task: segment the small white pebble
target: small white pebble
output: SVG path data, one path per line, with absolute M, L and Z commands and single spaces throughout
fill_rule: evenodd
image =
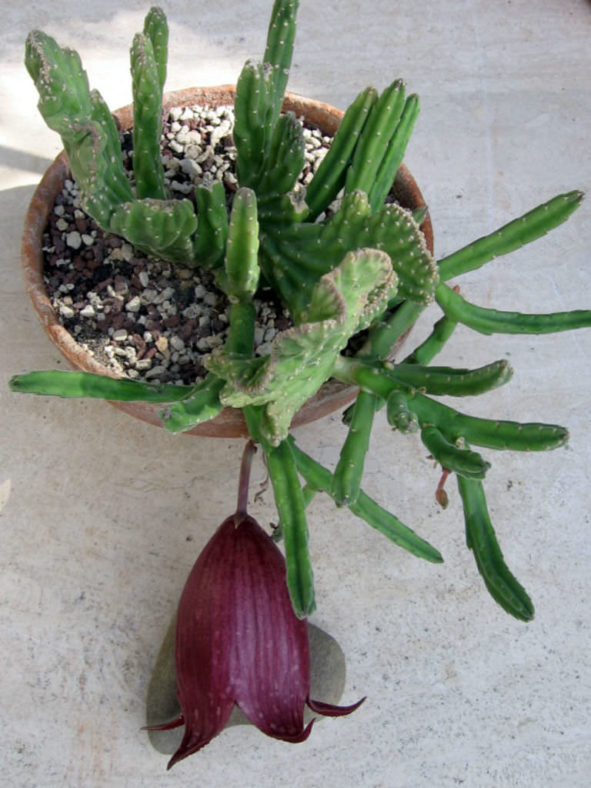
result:
M 82 241 L 80 233 L 77 231 L 73 231 L 68 233 L 66 237 L 66 244 L 71 248 L 76 250 L 80 248 Z
M 135 296 L 125 304 L 125 309 L 130 312 L 137 312 L 140 310 L 141 304 L 139 296 Z
M 191 178 L 197 178 L 202 172 L 202 168 L 193 159 L 189 158 L 184 158 L 180 163 L 181 170 L 187 175 Z

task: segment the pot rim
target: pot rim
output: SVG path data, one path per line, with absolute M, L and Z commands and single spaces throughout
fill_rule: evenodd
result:
M 34 193 L 26 214 L 21 247 L 21 259 L 27 293 L 46 333 L 73 368 L 115 378 L 121 377 L 94 358 L 90 352 L 81 346 L 60 322 L 57 314 L 50 301 L 43 278 L 43 264 L 42 237 L 57 196 L 69 174 L 67 154 L 63 150 L 46 171 Z M 299 411 L 292 422 L 292 427 L 311 422 L 348 405 L 355 397 L 358 388 L 336 381 L 328 381 Z M 344 113 L 332 105 L 286 91 L 283 109 L 301 115 L 328 135 L 334 135 Z M 162 111 L 192 104 L 233 105 L 236 87 L 229 84 L 207 87 L 192 87 L 164 93 Z M 183 434 L 230 438 L 249 437 L 241 409 L 225 408 L 216 417 L 195 427 Z M 429 250 L 433 253 L 433 230 L 426 203 L 416 182 L 403 162 L 399 169 L 394 186 L 408 207 L 427 209 L 421 228 Z M 162 407 L 142 402 L 109 402 L 113 406 L 141 420 L 162 427 L 158 414 Z M 129 104 L 112 113 L 123 130 L 131 128 L 133 121 L 133 105 Z

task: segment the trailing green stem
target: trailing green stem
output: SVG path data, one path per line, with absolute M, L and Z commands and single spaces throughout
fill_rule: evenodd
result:
M 419 389 L 430 395 L 471 396 L 478 395 L 489 391 L 510 381 L 513 374 L 512 368 L 506 359 L 502 359 L 473 370 L 402 363 L 393 367 L 389 372 L 391 379 L 396 380 L 412 388 Z
M 456 321 L 444 314 L 434 325 L 431 333 L 424 342 L 417 346 L 411 354 L 404 359 L 402 363 L 428 365 L 433 359 L 443 348 L 445 344 L 450 338 L 457 325 Z
M 442 432 L 435 426 L 425 426 L 421 431 L 421 439 L 433 457 L 445 469 L 467 478 L 483 479 L 490 466 L 479 454 L 468 449 L 460 448 L 448 440 Z
M 591 310 L 576 310 L 565 312 L 542 314 L 527 314 L 490 309 L 477 306 L 468 302 L 446 285 L 440 284 L 436 289 L 436 297 L 437 301 L 446 314 L 453 320 L 463 323 L 474 330 L 484 334 L 502 333 L 515 334 L 541 334 L 558 332 L 591 326 Z
M 474 554 L 478 569 L 484 580 L 487 588 L 495 600 L 510 614 L 523 621 L 530 621 L 534 615 L 534 607 L 527 593 L 507 567 L 489 515 L 483 486 L 480 481 L 472 480 L 458 476 L 457 479 L 464 510 L 467 544 Z
M 398 391 L 406 395 L 408 408 L 417 415 L 421 427 L 435 425 L 441 430 L 450 441 L 454 442 L 461 438 L 481 446 L 496 449 L 535 451 L 551 449 L 564 445 L 568 439 L 568 431 L 561 426 L 536 423 L 521 423 L 510 421 L 492 420 L 469 416 L 440 403 L 401 383 L 384 367 L 362 363 L 357 360 L 340 357 L 333 369 L 333 376 L 372 392 L 386 401 L 392 392 Z
M 287 571 L 287 585 L 294 610 L 297 616 L 301 618 L 311 614 L 315 608 L 313 574 L 308 549 L 308 530 L 305 511 L 306 504 L 299 479 L 291 444 L 287 441 L 282 441 L 278 446 L 272 447 L 262 436 L 260 421 L 261 416 L 260 408 L 246 407 L 244 413 L 249 430 L 253 438 L 261 443 L 264 453 L 271 482 L 284 540 Z
M 565 221 L 579 207 L 584 194 L 578 190 L 557 196 L 522 216 L 510 222 L 494 232 L 477 240 L 439 261 L 439 272 L 442 283 L 454 277 L 479 268 L 496 257 L 507 254 L 544 235 Z
M 141 401 L 155 403 L 163 403 L 184 400 L 195 391 L 196 386 L 182 386 L 170 384 L 154 384 L 120 378 L 113 378 L 102 375 L 80 371 L 48 370 L 50 371 L 32 371 L 26 374 L 13 376 L 8 384 L 13 392 L 56 396 L 66 398 L 95 398 L 116 401 Z

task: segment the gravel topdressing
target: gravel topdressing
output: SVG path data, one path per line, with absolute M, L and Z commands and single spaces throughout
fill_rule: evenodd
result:
M 44 277 L 49 297 L 62 323 L 78 342 L 106 366 L 131 379 L 191 385 L 205 377 L 204 358 L 215 348 L 223 344 L 227 336 L 229 303 L 224 293 L 216 287 L 211 273 L 147 257 L 121 238 L 104 232 L 82 209 L 76 185 L 72 180 L 66 180 L 61 194 L 57 196 L 43 242 Z M 194 200 L 195 186 L 218 180 L 223 181 L 229 205 L 237 186 L 235 167 L 236 151 L 232 144 L 233 108 L 193 106 L 171 109 L 165 121 L 162 139 L 162 159 L 170 195 Z M 255 300 L 257 319 L 255 334 L 255 353 L 265 355 L 276 333 L 289 327 L 290 321 L 283 307 L 272 300 Z M 310 180 L 330 145 L 330 139 L 317 130 L 305 128 L 306 163 L 299 182 L 304 185 Z M 123 157 L 131 179 L 131 133 L 122 134 Z

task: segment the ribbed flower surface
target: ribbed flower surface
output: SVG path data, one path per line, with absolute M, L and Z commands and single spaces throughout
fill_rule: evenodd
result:
M 304 728 L 303 717 L 305 703 L 321 714 L 336 715 L 349 713 L 360 704 L 342 708 L 309 700 L 310 666 L 307 620 L 299 620 L 293 612 L 285 581 L 285 563 L 280 550 L 251 516 L 240 513 L 226 519 L 205 547 L 190 574 L 182 594 L 178 611 L 176 639 L 177 692 L 181 710 L 180 718 L 162 728 L 185 724 L 183 740 L 168 767 L 200 749 L 224 728 L 235 702 L 259 729 L 270 736 L 292 742 L 301 742 L 309 736 L 312 723 Z

